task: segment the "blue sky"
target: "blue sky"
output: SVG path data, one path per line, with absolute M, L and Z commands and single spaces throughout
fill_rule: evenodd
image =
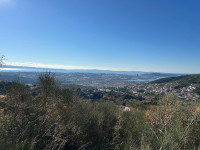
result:
M 157 0 L 64 0 L 0 0 L 0 53 L 5 55 L 7 59 L 7 64 L 31 66 L 51 66 L 59 68 L 90 69 L 132 70 L 139 71 L 172 72 L 181 73 L 200 73 L 200 1 L 198 0 L 164 0 L 166 1 Z

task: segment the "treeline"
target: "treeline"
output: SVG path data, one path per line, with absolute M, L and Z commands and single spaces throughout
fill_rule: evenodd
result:
M 50 74 L 43 74 L 38 78 L 39 96 L 33 96 L 31 90 L 22 84 L 15 82 L 6 90 L 6 98 L 0 100 L 0 149 L 5 150 L 48 150 L 52 149 L 69 150 L 84 150 L 88 149 L 95 150 L 110 150 L 114 149 L 119 150 L 127 150 L 132 149 L 149 150 L 164 149 L 162 150 L 181 149 L 199 149 L 200 145 L 200 104 L 196 102 L 187 103 L 176 100 L 174 97 L 168 96 L 158 101 L 153 105 L 144 106 L 141 102 L 132 102 L 130 111 L 123 111 L 123 108 L 111 102 L 96 102 L 82 99 L 77 96 L 73 90 L 57 86 L 55 78 Z

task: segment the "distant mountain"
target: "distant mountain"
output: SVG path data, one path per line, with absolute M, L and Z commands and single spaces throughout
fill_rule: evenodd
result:
M 19 66 L 15 66 L 5 65 L 2 67 L 7 68 L 13 68 L 18 70 L 7 70 L 6 73 L 7 71 L 12 72 L 17 72 L 15 71 L 22 72 L 52 72 L 69 73 L 101 73 L 112 74 L 116 74 L 133 75 L 138 75 L 149 74 L 160 77 L 169 77 L 182 75 L 184 74 L 172 73 L 165 73 L 151 72 L 135 71 L 117 71 L 105 70 L 89 69 L 62 69 L 46 68 L 41 68 L 31 67 Z

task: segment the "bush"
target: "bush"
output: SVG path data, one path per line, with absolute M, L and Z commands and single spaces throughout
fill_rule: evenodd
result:
M 115 149 L 120 149 L 118 150 L 125 149 L 137 149 L 141 147 L 143 135 L 146 129 L 144 114 L 144 112 L 140 110 L 137 110 L 133 111 L 129 111 L 121 113 L 118 119 L 118 122 L 116 126 L 115 125 L 114 142 Z

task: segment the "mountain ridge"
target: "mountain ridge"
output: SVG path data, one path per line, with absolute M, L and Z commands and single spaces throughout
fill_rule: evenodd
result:
M 31 67 L 21 66 L 15 66 L 7 65 L 3 65 L 3 68 L 15 68 L 19 70 L 10 70 L 9 71 L 13 71 L 17 72 L 15 71 L 26 72 L 54 72 L 71 73 L 98 73 L 115 74 L 120 74 L 131 75 L 135 75 L 139 74 L 137 75 L 148 74 L 164 74 L 166 75 L 164 76 L 169 75 L 169 76 L 176 75 L 174 76 L 185 75 L 181 73 L 172 73 L 158 72 L 154 72 L 138 71 L 116 71 L 108 70 L 92 69 L 64 69 L 48 68 Z M 5 70 L 7 71 L 9 70 L 7 70 Z

